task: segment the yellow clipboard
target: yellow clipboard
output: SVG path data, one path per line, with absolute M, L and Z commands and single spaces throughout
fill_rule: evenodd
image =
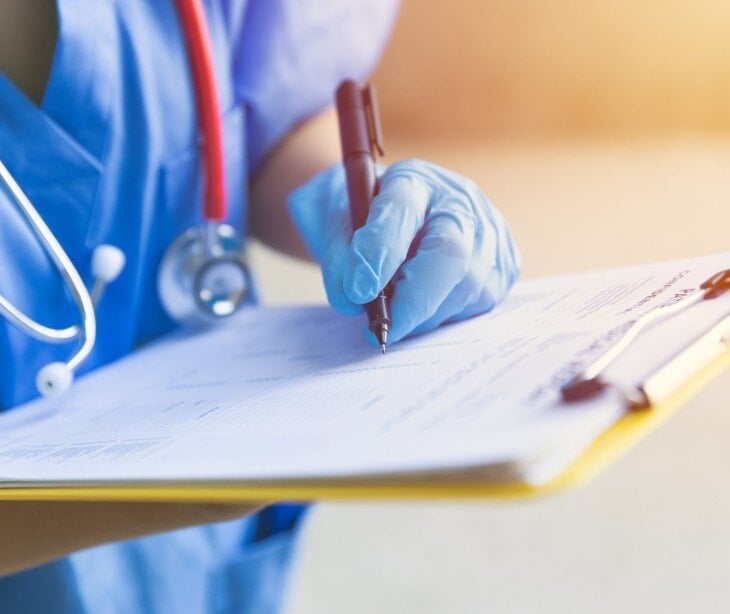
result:
M 100 487 L 12 487 L 0 488 L 0 500 L 78 501 L 203 502 L 211 503 L 329 500 L 377 500 L 396 499 L 401 500 L 472 499 L 495 500 L 525 499 L 567 490 L 589 481 L 669 417 L 730 365 L 730 351 L 726 351 L 685 383 L 661 405 L 647 410 L 629 412 L 598 438 L 568 469 L 547 484 L 536 486 L 521 482 L 480 482 L 475 480 L 431 481 L 416 478 L 412 481 L 368 481 L 268 482 L 223 484 L 155 484 L 126 486 L 112 485 Z

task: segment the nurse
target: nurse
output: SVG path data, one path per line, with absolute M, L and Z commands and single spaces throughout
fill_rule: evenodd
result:
M 380 190 L 367 225 L 352 236 L 341 165 L 336 120 L 330 106 L 335 87 L 345 76 L 363 80 L 374 68 L 397 14 L 396 0 L 204 0 L 213 52 L 223 133 L 230 224 L 291 255 L 314 258 L 320 264 L 329 302 L 340 313 L 355 315 L 395 275 L 392 341 L 492 309 L 519 274 L 519 258 L 504 220 L 473 183 L 459 175 L 420 160 L 400 161 L 383 170 Z M 167 246 L 181 231 L 200 222 L 200 157 L 196 109 L 186 51 L 173 0 L 5 0 L 0 28 L 0 158 L 22 186 L 81 273 L 88 279 L 92 249 L 103 242 L 120 246 L 128 260 L 122 275 L 109 289 L 97 313 L 98 342 L 84 369 L 104 364 L 174 327 L 156 293 L 157 267 Z M 282 604 L 304 508 L 281 505 L 265 507 L 145 504 L 67 504 L 1 503 L 0 520 L 0 611 L 72 613 L 197 612 L 276 612 Z M 61 327 L 78 317 L 58 275 L 25 223 L 4 195 L 0 193 L 0 292 L 31 317 Z M 10 408 L 35 396 L 34 376 L 40 367 L 68 355 L 68 348 L 39 343 L 2 322 L 0 332 L 0 408 Z

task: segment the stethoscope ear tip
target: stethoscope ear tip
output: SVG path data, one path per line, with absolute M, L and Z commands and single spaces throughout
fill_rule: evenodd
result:
M 73 382 L 74 376 L 73 372 L 65 362 L 53 362 L 40 369 L 36 377 L 36 386 L 41 395 L 48 398 L 56 397 L 62 394 L 68 390 Z
M 96 247 L 92 255 L 92 275 L 106 283 L 110 283 L 118 277 L 125 265 L 125 254 L 118 248 L 108 244 L 103 244 Z

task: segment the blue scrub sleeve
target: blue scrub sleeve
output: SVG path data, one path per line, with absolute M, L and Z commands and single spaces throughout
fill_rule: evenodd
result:
M 365 79 L 372 72 L 391 33 L 399 7 L 399 0 L 251 0 L 237 30 L 232 32 L 234 86 L 238 102 L 245 104 L 247 115 L 249 170 L 255 171 L 266 153 L 299 122 L 332 104 L 336 87 L 343 78 Z

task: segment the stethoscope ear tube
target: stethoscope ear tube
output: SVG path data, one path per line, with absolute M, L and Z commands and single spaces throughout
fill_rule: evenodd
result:
M 0 312 L 18 329 L 38 339 L 58 343 L 80 338 L 80 344 L 66 362 L 58 363 L 53 373 L 46 373 L 48 381 L 37 382 L 40 393 L 46 394 L 70 387 L 73 373 L 88 356 L 93 348 L 96 337 L 96 320 L 91 297 L 75 267 L 44 221 L 0 159 L 0 181 L 9 195 L 17 206 L 67 285 L 80 313 L 80 324 L 62 329 L 55 329 L 44 326 L 22 313 L 5 298 L 0 296 Z M 64 366 L 64 373 L 62 377 L 56 377 L 61 371 L 59 364 Z
M 227 218 L 225 172 L 221 123 L 219 119 L 219 109 L 211 45 L 209 41 L 203 5 L 199 0 L 175 0 L 180 21 L 188 52 L 189 62 L 194 84 L 193 91 L 196 102 L 198 119 L 202 137 L 204 176 L 204 220 L 221 222 Z
M 159 281 L 163 305 L 174 319 L 211 321 L 233 313 L 246 301 L 251 287 L 243 242 L 232 227 L 222 223 L 226 216 L 226 190 L 221 129 L 211 47 L 208 40 L 203 5 L 197 0 L 175 0 L 187 44 L 203 146 L 204 196 L 204 224 L 185 233 L 168 248 L 161 267 Z M 107 284 L 118 276 L 124 265 L 124 255 L 114 246 L 99 245 L 92 256 L 93 287 L 90 293 L 64 250 L 5 166 L 0 160 L 0 182 L 23 215 L 64 280 L 80 312 L 80 324 L 56 329 L 41 324 L 19 310 L 7 298 L 0 295 L 0 314 L 20 331 L 44 342 L 63 343 L 79 339 L 79 345 L 67 361 L 50 363 L 40 370 L 36 379 L 38 390 L 45 396 L 56 395 L 68 389 L 72 382 L 74 372 L 90 354 L 96 339 L 96 322 L 94 310 Z M 185 300 L 177 300 L 181 291 L 186 292 Z

